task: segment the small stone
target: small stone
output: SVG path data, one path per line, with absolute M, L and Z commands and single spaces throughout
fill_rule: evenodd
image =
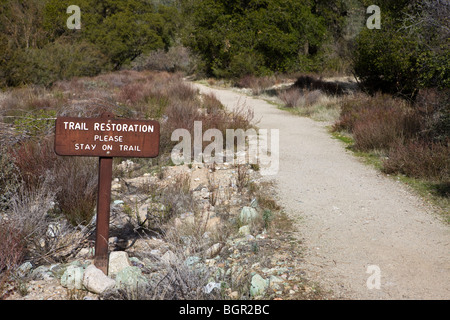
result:
M 251 282 L 251 286 L 250 291 L 251 296 L 259 296 L 264 294 L 269 285 L 267 280 L 263 278 L 258 274 L 255 274 L 252 278 Z
M 130 290 L 136 292 L 147 284 L 146 278 L 142 275 L 142 271 L 138 267 L 130 266 L 121 270 L 116 276 L 116 285 L 119 289 L 123 289 Z
M 62 286 L 69 289 L 82 289 L 83 287 L 83 277 L 84 269 L 81 267 L 73 265 L 69 265 L 66 269 L 61 278 L 61 286 Z
M 161 256 L 161 253 L 159 249 L 153 249 L 150 251 L 150 255 L 158 257 Z
M 25 276 L 31 271 L 33 266 L 32 265 L 30 262 L 25 262 L 18 267 L 17 272 L 17 273 L 19 277 L 23 277 Z
M 161 258 L 162 261 L 168 264 L 172 264 L 176 262 L 177 257 L 176 256 L 171 250 L 168 250 Z
M 49 267 L 44 266 L 40 266 L 33 270 L 31 274 L 32 279 L 37 280 L 50 280 L 54 278 L 53 275 L 49 269 Z
M 282 289 L 282 285 L 284 282 L 285 281 L 281 278 L 273 275 L 269 277 L 269 287 L 276 291 L 280 291 Z
M 104 274 L 101 270 L 97 268 L 93 265 L 89 265 L 86 269 L 84 273 L 83 282 L 84 287 L 89 291 L 98 294 L 102 293 L 113 288 L 114 288 L 116 282 L 112 279 Z
M 252 207 L 244 206 L 241 210 L 239 218 L 241 222 L 246 223 L 248 223 L 252 221 L 257 218 L 258 214 L 256 210 Z
M 234 291 L 232 292 L 231 292 L 227 295 L 231 298 L 229 299 L 235 299 L 235 300 L 239 298 L 239 294 L 238 291 Z
M 250 235 L 250 227 L 247 225 L 240 227 L 238 233 L 240 234 L 238 235 L 245 236 Z
M 119 272 L 123 269 L 131 265 L 128 255 L 128 253 L 124 251 L 114 251 L 110 253 L 109 258 L 108 274 L 109 276 L 113 276 Z

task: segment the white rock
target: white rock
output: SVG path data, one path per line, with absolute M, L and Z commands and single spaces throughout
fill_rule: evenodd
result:
M 63 274 L 61 278 L 61 284 L 62 286 L 72 290 L 73 289 L 82 289 L 83 287 L 83 269 L 84 268 L 73 265 L 69 265 Z
M 245 236 L 250 235 L 250 227 L 247 225 L 240 227 L 238 233 L 240 234 L 238 235 Z
M 211 291 L 215 288 L 219 289 L 220 291 L 221 287 L 221 283 L 211 282 L 209 282 L 203 289 L 204 292 L 208 294 L 212 292 Z
M 128 257 L 128 253 L 124 251 L 114 251 L 110 253 L 109 257 L 108 274 L 109 276 L 113 276 L 125 268 L 132 265 Z
M 117 275 L 115 280 L 117 288 L 129 290 L 135 292 L 139 291 L 140 289 L 144 289 L 147 283 L 146 278 L 142 275 L 142 271 L 138 267 L 130 266 L 121 270 Z
M 240 213 L 240 217 L 239 217 L 241 222 L 246 223 L 250 222 L 257 218 L 258 214 L 256 210 L 252 207 L 244 206 L 241 211 Z
M 23 277 L 29 273 L 32 269 L 33 266 L 32 265 L 30 262 L 26 262 L 24 263 L 18 267 L 18 271 L 17 272 L 19 277 Z
M 175 254 L 170 250 L 168 250 L 161 258 L 162 261 L 168 264 L 170 264 L 175 263 L 177 258 Z
M 115 281 L 106 275 L 100 270 L 93 265 L 89 265 L 86 269 L 84 273 L 83 282 L 84 287 L 89 291 L 98 294 L 100 294 L 108 290 L 113 288 L 115 285 Z
M 252 296 L 256 296 L 263 295 L 268 287 L 269 284 L 267 279 L 262 278 L 259 274 L 255 274 L 252 278 L 251 282 L 250 293 Z

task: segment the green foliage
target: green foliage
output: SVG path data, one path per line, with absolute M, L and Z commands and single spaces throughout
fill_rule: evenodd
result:
M 27 134 L 33 137 L 41 136 L 46 135 L 49 131 L 53 129 L 55 124 L 56 110 L 45 110 L 41 109 L 35 114 L 31 114 L 27 116 L 17 118 L 14 122 L 14 126 L 17 131 L 23 133 Z
M 158 35 L 158 30 L 163 24 L 162 19 L 157 15 L 150 13 L 146 13 L 138 16 L 129 11 L 123 11 L 107 17 L 100 24 L 95 27 L 89 24 L 85 26 L 84 32 L 86 37 L 99 48 L 102 52 L 108 56 L 116 69 L 122 65 L 129 62 L 141 54 L 156 49 L 164 47 L 164 44 L 160 35 Z
M 141 54 L 155 49 L 164 47 L 164 41 L 170 42 L 171 31 L 169 20 L 173 23 L 174 13 L 168 9 L 159 14 L 147 1 L 141 0 L 124 1 L 112 0 L 101 1 L 83 0 L 77 3 L 81 10 L 82 17 L 81 21 L 82 25 L 81 30 L 70 30 L 66 28 L 66 20 L 68 15 L 61 15 L 72 2 L 67 0 L 49 0 L 46 6 L 46 17 L 44 27 L 56 37 L 64 35 L 84 39 L 92 43 L 107 57 L 116 69 L 132 60 Z
M 396 93 L 401 93 L 410 96 L 414 94 L 418 85 L 418 76 L 416 68 L 417 57 L 415 55 L 415 49 L 416 45 L 413 40 L 401 34 L 395 25 L 391 25 L 384 18 L 382 29 L 366 29 L 362 30 L 357 40 L 357 48 L 354 59 L 355 59 L 354 66 L 355 73 L 369 90 L 374 91 L 381 90 L 385 92 Z
M 147 0 L 134 0 L 130 1 L 112 0 L 99 1 L 89 0 L 80 0 L 76 3 L 81 9 L 81 30 L 67 29 L 66 22 L 70 15 L 66 11 L 68 6 L 74 3 L 68 0 L 43 0 L 8 1 L 2 0 L 0 6 L 0 86 L 15 86 L 30 83 L 48 86 L 57 80 L 70 78 L 76 76 L 93 76 L 104 70 L 118 69 L 142 54 L 161 48 L 168 49 L 174 42 L 175 34 L 178 27 L 178 10 L 174 7 L 151 5 Z
M 381 9 L 382 28 L 371 30 L 365 28 L 366 8 L 374 3 L 369 0 L 310 0 L 302 1 L 280 0 L 129 0 L 79 0 L 75 3 L 70 0 L 0 0 L 0 86 L 16 86 L 29 83 L 49 86 L 58 79 L 94 75 L 104 70 L 118 69 L 132 65 L 171 71 L 185 70 L 192 72 L 191 53 L 200 60 L 195 62 L 196 72 L 202 75 L 230 78 L 239 78 L 246 75 L 265 76 L 278 72 L 316 72 L 329 71 L 345 73 L 352 69 L 370 92 L 381 90 L 414 98 L 420 88 L 435 87 L 442 89 L 449 87 L 450 56 L 448 18 L 450 7 L 447 2 L 427 0 L 375 1 Z M 69 30 L 66 25 L 69 14 L 65 11 L 74 3 L 81 8 L 81 30 Z M 172 50 L 172 48 L 186 48 L 186 51 Z
M 386 1 L 382 1 L 382 26 L 380 30 L 375 29 L 371 30 L 367 29 L 362 30 L 357 39 L 357 46 L 354 57 L 354 71 L 368 90 L 372 92 L 380 90 L 386 92 L 403 95 L 409 98 L 415 98 L 420 88 L 436 87 L 440 89 L 450 88 L 450 55 L 449 32 L 447 19 L 450 12 L 450 6 L 444 2 L 435 2 L 427 0 L 422 2 L 416 1 L 402 1 L 395 5 Z
M 247 74 L 264 75 L 275 71 L 284 72 L 302 68 L 298 54 L 303 54 L 310 59 L 321 44 L 326 34 L 323 19 L 312 14 L 310 2 L 296 2 L 284 0 L 270 1 L 224 1 L 202 0 L 184 6 L 183 11 L 185 19 L 189 21 L 183 38 L 185 45 L 190 47 L 203 58 L 207 74 L 223 77 L 237 77 Z
M 4 75 L 7 85 L 14 86 L 30 83 L 48 86 L 60 79 L 68 79 L 75 76 L 92 76 L 99 73 L 105 66 L 107 61 L 103 55 L 91 44 L 86 42 L 72 43 L 59 40 L 48 44 L 41 49 L 37 48 L 19 49 L 15 51 L 11 59 L 5 65 L 6 74 Z

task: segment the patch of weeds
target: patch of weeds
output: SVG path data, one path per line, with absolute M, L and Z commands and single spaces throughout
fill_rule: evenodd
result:
M 83 300 L 85 296 L 86 298 L 87 292 L 88 291 L 77 289 L 67 289 L 67 300 Z
M 330 127 L 329 129 L 333 138 L 337 139 L 343 142 L 348 146 L 353 144 L 354 142 L 353 138 L 349 135 L 344 132 L 338 131 L 330 131 L 332 130 Z
M 34 137 L 42 136 L 49 133 L 53 130 L 55 124 L 56 114 L 56 110 L 46 110 L 42 109 L 34 113 L 18 117 L 14 120 L 14 125 L 16 130 L 21 133 Z
M 273 218 L 273 214 L 271 210 L 265 209 L 263 212 L 262 216 L 264 224 L 264 228 L 267 229 L 268 229 L 270 224 L 274 217 Z

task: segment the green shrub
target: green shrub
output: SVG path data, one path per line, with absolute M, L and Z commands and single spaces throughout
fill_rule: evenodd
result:
M 423 0 L 419 1 L 383 2 L 382 7 L 383 16 L 381 29 L 370 30 L 364 27 L 357 38 L 354 59 L 354 71 L 369 92 L 382 91 L 402 95 L 413 100 L 420 88 L 435 88 L 444 89 L 450 87 L 450 53 L 448 40 L 450 35 L 447 18 L 450 13 L 450 6 L 444 1 Z
M 197 63 L 196 57 L 191 53 L 190 49 L 180 45 L 172 47 L 170 47 L 167 51 L 163 49 L 157 49 L 146 54 L 142 54 L 131 63 L 132 69 L 140 71 L 143 70 L 152 70 L 172 72 L 182 72 L 186 74 L 192 74 L 196 69 Z
M 356 49 L 354 59 L 354 72 L 366 89 L 371 92 L 382 91 L 388 93 L 398 93 L 412 98 L 416 93 L 419 83 L 419 77 L 416 64 L 417 59 L 416 44 L 413 39 L 403 34 L 398 30 L 398 26 L 391 21 L 384 19 L 382 29 L 363 29 L 359 35 L 356 42 Z
M 85 42 L 77 43 L 73 43 L 58 41 L 53 43 L 50 43 L 41 49 L 36 48 L 18 49 L 6 66 L 7 72 L 7 84 L 10 86 L 18 86 L 24 84 L 35 84 L 49 86 L 58 80 L 71 78 L 77 76 L 92 76 L 97 74 L 106 67 L 106 62 L 105 57 L 91 44 Z
M 56 114 L 56 110 L 45 110 L 41 109 L 34 113 L 20 117 L 16 118 L 14 122 L 15 129 L 19 132 L 28 135 L 32 137 L 44 136 L 47 134 L 51 133 L 54 129 Z
M 267 75 L 273 72 L 284 72 L 302 68 L 304 63 L 300 58 L 299 53 L 303 53 L 307 60 L 312 59 L 325 38 L 326 32 L 324 21 L 312 12 L 312 5 L 308 2 L 282 0 L 270 1 L 223 1 L 203 0 L 182 4 L 183 16 L 189 22 L 183 33 L 183 40 L 184 44 L 200 55 L 205 64 L 206 74 L 218 77 L 233 77 L 238 78 L 248 74 L 259 75 Z

